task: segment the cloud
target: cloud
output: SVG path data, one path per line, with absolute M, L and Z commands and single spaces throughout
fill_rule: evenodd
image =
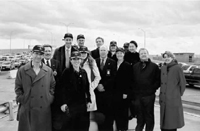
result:
M 199 32 L 200 24 L 200 1 L 179 1 L 175 2 L 173 1 L 153 0 L 137 1 L 139 0 L 131 1 L 130 0 L 120 1 L 116 0 L 112 1 L 85 0 L 81 1 L 75 0 L 6 0 L 0 0 L 0 42 L 4 43 L 8 43 L 11 35 L 14 42 L 16 40 L 14 47 L 17 47 L 17 43 L 23 40 L 32 41 L 32 43 L 47 43 L 51 41 L 58 46 L 64 44 L 61 40 L 65 32 L 69 31 L 73 33 L 75 38 L 78 34 L 82 33 L 86 35 L 87 46 L 95 49 L 95 38 L 99 36 L 104 37 L 107 45 L 112 40 L 117 40 L 121 47 L 124 43 L 133 39 L 137 41 L 141 48 L 144 44 L 144 32 L 138 28 L 145 30 L 147 46 L 151 51 L 155 53 L 165 49 L 169 49 L 175 51 L 179 49 L 188 51 L 188 47 L 181 43 L 191 43 L 188 45 L 193 45 L 190 51 L 194 51 L 198 53 L 195 47 L 199 44 L 199 40 L 200 30 Z M 173 47 L 175 43 L 179 47 L 177 48 Z M 73 42 L 76 43 L 76 38 Z

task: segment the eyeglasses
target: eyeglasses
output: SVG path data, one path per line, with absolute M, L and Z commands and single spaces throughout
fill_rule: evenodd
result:
M 71 60 L 80 60 L 82 58 L 71 58 Z
M 87 52 L 79 52 L 82 54 L 87 54 Z

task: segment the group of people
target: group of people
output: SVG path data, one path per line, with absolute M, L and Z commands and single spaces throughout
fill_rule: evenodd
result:
M 183 109 L 181 99 L 185 89 L 185 79 L 181 68 L 178 64 L 173 53 L 167 51 L 163 53 L 165 64 L 160 68 L 150 60 L 148 49 L 142 48 L 136 51 L 138 46 L 136 42 L 132 41 L 125 43 L 123 48 L 117 46 L 117 41 L 111 41 L 108 49 L 104 44 L 104 39 L 100 37 L 96 38 L 97 49 L 89 51 L 85 44 L 85 36 L 81 34 L 77 36 L 77 41 L 78 45 L 72 45 L 73 37 L 72 33 L 65 33 L 63 40 L 65 44 L 55 50 L 52 58 L 52 45 L 35 45 L 32 50 L 32 60 L 18 70 L 15 85 L 16 100 L 19 104 L 17 119 L 19 120 L 18 131 L 88 131 L 92 123 L 93 130 L 106 131 L 114 131 L 113 123 L 115 123 L 117 131 L 128 131 L 129 120 L 135 117 L 137 120 L 135 131 L 142 131 L 145 126 L 145 131 L 153 131 L 154 127 L 154 113 L 155 91 L 160 88 L 159 100 L 160 106 L 160 125 L 161 131 L 174 131 L 184 126 L 184 122 Z

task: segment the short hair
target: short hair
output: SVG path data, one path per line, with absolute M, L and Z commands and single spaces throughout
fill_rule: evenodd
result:
M 105 45 L 101 45 L 103 46 L 100 46 L 99 50 L 103 48 L 105 48 L 108 52 L 108 47 Z
M 134 44 L 136 47 L 137 49 L 138 45 L 138 44 L 133 40 L 129 42 L 129 46 L 131 43 Z
M 44 44 L 46 45 L 43 45 L 44 50 L 45 48 L 46 47 L 50 47 L 52 50 L 52 46 L 48 44 Z
M 104 39 L 101 37 L 97 37 L 96 40 L 97 42 L 97 39 L 101 39 L 104 43 Z
M 148 55 L 149 54 L 148 50 L 145 48 L 140 48 L 139 51 L 139 53 L 144 50 L 147 51 Z
M 171 52 L 169 51 L 165 51 L 162 55 L 163 59 L 165 54 L 168 55 L 166 56 L 173 58 L 171 59 L 175 59 L 175 55 Z

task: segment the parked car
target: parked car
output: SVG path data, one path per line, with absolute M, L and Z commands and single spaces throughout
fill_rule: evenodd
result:
M 184 73 L 191 73 L 192 72 L 194 68 L 198 68 L 198 66 L 196 65 L 183 65 L 182 68 Z
M 189 65 L 187 64 L 182 62 L 178 62 L 178 64 L 182 67 L 186 65 Z
M 19 67 L 21 64 L 22 63 L 18 60 L 20 59 L 15 59 L 14 62 L 15 67 Z
M 14 61 L 3 61 L 2 64 L 2 70 L 5 69 L 10 69 L 10 70 L 15 68 Z
M 185 77 L 187 84 L 191 85 L 189 86 L 200 85 L 200 68 L 194 68 L 192 72 L 190 73 L 185 73 Z
M 0 73 L 2 69 L 2 61 L 0 61 Z

